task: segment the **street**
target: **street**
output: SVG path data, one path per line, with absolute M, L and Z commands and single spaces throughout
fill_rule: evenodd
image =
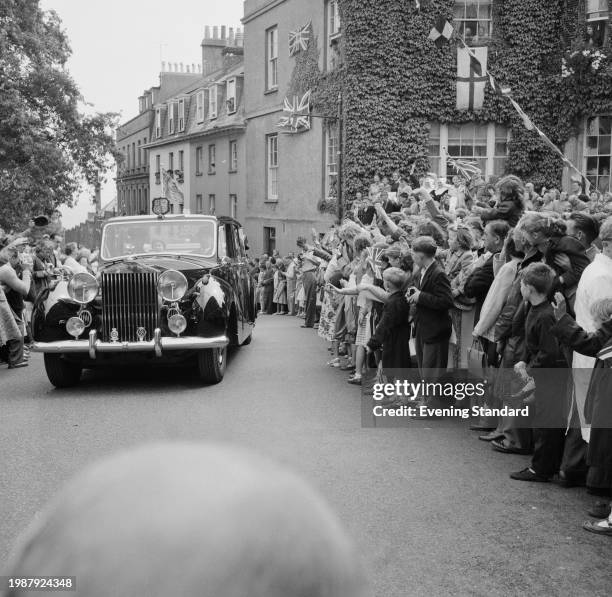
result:
M 33 355 L 28 369 L 0 372 L 0 451 L 3 460 L 0 469 L 0 559 L 4 562 L 14 539 L 65 480 L 91 462 L 116 451 L 139 444 L 163 440 L 220 441 L 242 445 L 279 461 L 301 474 L 327 498 L 357 542 L 378 597 L 404 597 L 408 595 L 609 595 L 610 539 L 586 533 L 580 528 L 592 499 L 581 489 L 562 489 L 552 484 L 511 482 L 507 474 L 525 466 L 529 458 L 495 453 L 461 422 L 415 421 L 409 428 L 361 429 L 360 390 L 345 383 L 345 373 L 325 366 L 328 355 L 325 346 L 312 330 L 300 329 L 297 318 L 268 316 L 259 318 L 252 344 L 232 355 L 223 383 L 202 389 L 187 371 L 141 370 L 88 372 L 76 390 L 54 390 L 47 380 L 40 355 Z

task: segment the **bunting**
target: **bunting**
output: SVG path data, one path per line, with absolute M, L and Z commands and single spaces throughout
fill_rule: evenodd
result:
M 437 17 L 436 23 L 430 32 L 428 39 L 434 41 L 438 47 L 442 47 L 443 43 L 450 41 L 454 30 L 446 18 L 441 15 Z
M 458 49 L 457 108 L 478 110 L 482 107 L 481 98 L 482 92 L 482 103 L 484 99 L 484 89 L 487 81 L 494 92 L 503 97 L 507 97 L 522 121 L 527 130 L 536 132 L 546 146 L 559 155 L 565 165 L 579 174 L 588 189 L 590 184 L 583 173 L 567 158 L 559 147 L 554 144 L 542 130 L 537 127 L 512 96 L 511 88 L 501 86 L 487 69 L 487 48 L 470 48 L 463 40 L 458 38 L 463 47 Z M 465 73 L 469 69 L 469 75 L 461 77 L 461 73 Z M 486 80 L 484 86 L 480 88 L 483 83 L 482 79 Z M 469 67 L 467 62 L 469 56 Z

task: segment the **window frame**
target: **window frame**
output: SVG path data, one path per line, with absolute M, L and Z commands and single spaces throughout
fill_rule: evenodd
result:
M 589 7 L 589 0 L 585 0 L 585 26 L 594 28 L 594 34 L 591 39 L 593 42 L 597 28 L 598 30 L 599 43 L 593 43 L 593 47 L 597 48 L 601 48 L 606 44 L 609 35 L 610 19 L 610 5 L 607 1 L 604 9 L 600 8 L 593 10 Z M 596 1 L 601 2 L 601 0 Z
M 226 98 L 227 114 L 234 114 L 237 110 L 237 81 L 235 77 L 226 80 Z M 230 90 L 233 85 L 233 91 L 230 96 Z M 232 102 L 231 105 L 231 110 L 230 107 L 230 102 Z
M 265 88 L 266 92 L 273 92 L 278 90 L 278 32 L 278 25 L 274 25 L 265 30 Z
M 332 125 L 325 128 L 325 134 L 324 173 L 325 179 L 324 184 L 325 194 L 325 198 L 337 198 L 338 164 L 339 136 L 337 128 Z M 335 177 L 333 187 L 331 183 L 332 177 Z M 335 144 L 332 146 L 332 140 L 335 140 Z M 332 161 L 332 153 L 335 154 Z M 331 171 L 332 167 L 334 171 Z
M 208 116 L 209 120 L 216 119 L 218 114 L 218 94 L 217 85 L 215 84 L 209 88 Z
M 214 194 L 210 194 L 208 195 L 209 205 L 209 214 L 211 215 L 215 215 L 216 209 L 216 195 Z
M 154 183 L 158 185 L 161 184 L 161 156 L 160 154 L 156 154 L 156 167 L 155 176 L 156 182 Z
M 454 27 L 457 33 L 462 40 L 469 45 L 482 45 L 487 43 L 491 40 L 493 33 L 493 10 L 494 0 L 455 0 L 453 18 Z M 476 30 L 473 34 L 469 42 L 465 40 L 465 23 L 476 23 Z M 485 19 L 479 18 L 480 6 L 489 6 L 489 18 Z M 478 31 L 481 22 L 488 24 L 488 34 L 481 37 Z M 476 10 L 476 17 L 471 17 L 467 16 L 468 10 L 472 5 Z M 457 17 L 457 10 L 461 5 L 463 8 L 463 18 Z
M 203 174 L 203 146 L 197 146 L 196 149 L 196 173 L 195 171 L 196 176 L 202 176 Z
M 184 132 L 185 128 L 185 100 L 186 99 L 182 98 L 178 100 L 178 132 Z
M 229 140 L 229 173 L 236 173 L 238 170 L 238 140 Z
M 612 187 L 612 112 L 597 114 L 586 119 L 585 118 L 584 131 L 583 164 L 583 170 L 586 174 L 586 179 L 591 183 L 591 190 L 596 190 L 602 193 L 608 192 Z M 601 166 L 600 164 L 601 158 L 607 159 L 608 164 L 607 184 L 602 191 L 600 188 L 600 179 L 606 180 L 606 175 L 600 173 Z M 589 174 L 589 161 L 594 159 L 597 161 L 597 174 Z M 600 119 L 608 119 L 608 126 L 609 134 L 602 133 Z M 595 138 L 597 141 L 596 153 L 590 153 L 589 138 Z M 597 135 L 589 134 L 590 123 L 597 120 Z M 601 153 L 600 150 L 602 144 L 601 140 L 607 137 L 607 149 Z
M 174 116 L 174 107 L 177 102 L 170 102 L 168 105 L 168 134 L 174 134 L 176 130 L 176 124 Z
M 208 147 L 208 172 L 207 170 L 208 175 L 216 175 L 216 144 L 209 144 Z
M 204 122 L 205 118 L 205 93 L 203 90 L 196 93 L 196 123 L 200 123 Z
M 237 210 L 238 206 L 237 201 L 237 194 L 233 193 L 232 192 L 229 196 L 230 217 L 237 219 Z
M 198 214 L 203 214 L 203 195 L 201 194 L 196 194 L 195 205 L 197 215 Z
M 156 134 L 156 138 L 161 138 L 162 134 L 161 115 L 161 108 L 156 108 L 155 117 Z
M 485 160 L 485 168 L 482 173 L 482 177 L 486 179 L 493 175 L 501 175 L 495 173 L 498 162 L 502 160 L 507 164 L 509 143 L 511 139 L 511 127 L 491 122 L 487 123 L 480 123 L 470 122 L 458 124 L 454 123 L 444 124 L 437 122 L 431 122 L 431 127 L 439 127 L 438 137 L 432 137 L 430 132 L 428 144 L 428 153 L 431 171 L 437 173 L 442 180 L 449 180 L 454 174 L 447 163 L 446 156 L 442 156 L 441 148 L 445 147 L 448 152 L 449 144 L 449 126 L 462 127 L 479 124 L 486 124 L 485 152 L 484 156 L 467 155 L 451 156 L 474 161 Z M 507 151 L 503 156 L 496 153 L 498 143 L 503 137 Z M 473 148 L 477 146 L 475 142 L 477 136 L 474 136 L 472 146 Z M 431 161 L 435 159 L 438 163 L 437 169 Z M 433 147 L 437 147 L 437 154 L 432 152 Z M 461 147 L 462 136 L 458 147 Z
M 272 133 L 266 135 L 265 155 L 266 189 L 265 197 L 267 202 L 278 202 L 278 171 L 279 167 L 278 152 L 278 133 Z M 273 183 L 276 193 L 271 193 Z M 275 146 L 273 151 L 272 144 Z M 274 156 L 275 160 L 270 159 Z

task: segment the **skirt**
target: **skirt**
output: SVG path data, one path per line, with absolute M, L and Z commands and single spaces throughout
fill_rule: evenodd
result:
M 355 345 L 358 346 L 366 347 L 368 342 L 370 339 L 372 334 L 371 327 L 371 313 L 369 312 L 362 318 L 361 323 L 358 323 Z
M 325 290 L 325 295 L 323 301 L 319 323 L 318 336 L 330 342 L 334 341 L 336 334 L 336 321 L 340 299 L 345 298 L 333 293 Z

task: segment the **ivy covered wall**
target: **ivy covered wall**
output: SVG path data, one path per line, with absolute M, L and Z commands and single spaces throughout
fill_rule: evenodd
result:
M 527 131 L 507 99 L 499 97 L 487 86 L 483 109 L 478 112 L 456 110 L 456 40 L 439 48 L 427 37 L 439 14 L 443 15 L 452 23 L 454 0 L 423 0 L 420 12 L 415 14 L 412 1 L 382 0 L 339 0 L 342 28 L 343 66 L 330 73 L 322 73 L 314 66 L 319 53 L 304 56 L 296 66 L 295 83 L 312 82 L 315 112 L 335 114 L 338 91 L 343 90 L 345 134 L 344 159 L 344 193 L 347 198 L 364 189 L 375 172 L 389 173 L 398 166 L 403 170 L 416 159 L 416 174 L 429 170 L 428 156 L 429 122 L 462 123 L 470 121 L 503 123 L 511 128 L 512 138 L 509 149 L 508 171 L 535 182 L 551 185 L 560 183 L 562 161 L 538 139 L 537 134 Z M 584 0 L 494 0 L 493 38 L 489 44 L 488 67 L 502 85 L 511 87 L 514 97 L 533 121 L 557 144 L 562 144 L 573 134 L 580 120 L 587 115 L 612 109 L 611 77 L 601 77 L 587 90 L 561 78 L 561 59 L 565 51 L 584 31 Z

